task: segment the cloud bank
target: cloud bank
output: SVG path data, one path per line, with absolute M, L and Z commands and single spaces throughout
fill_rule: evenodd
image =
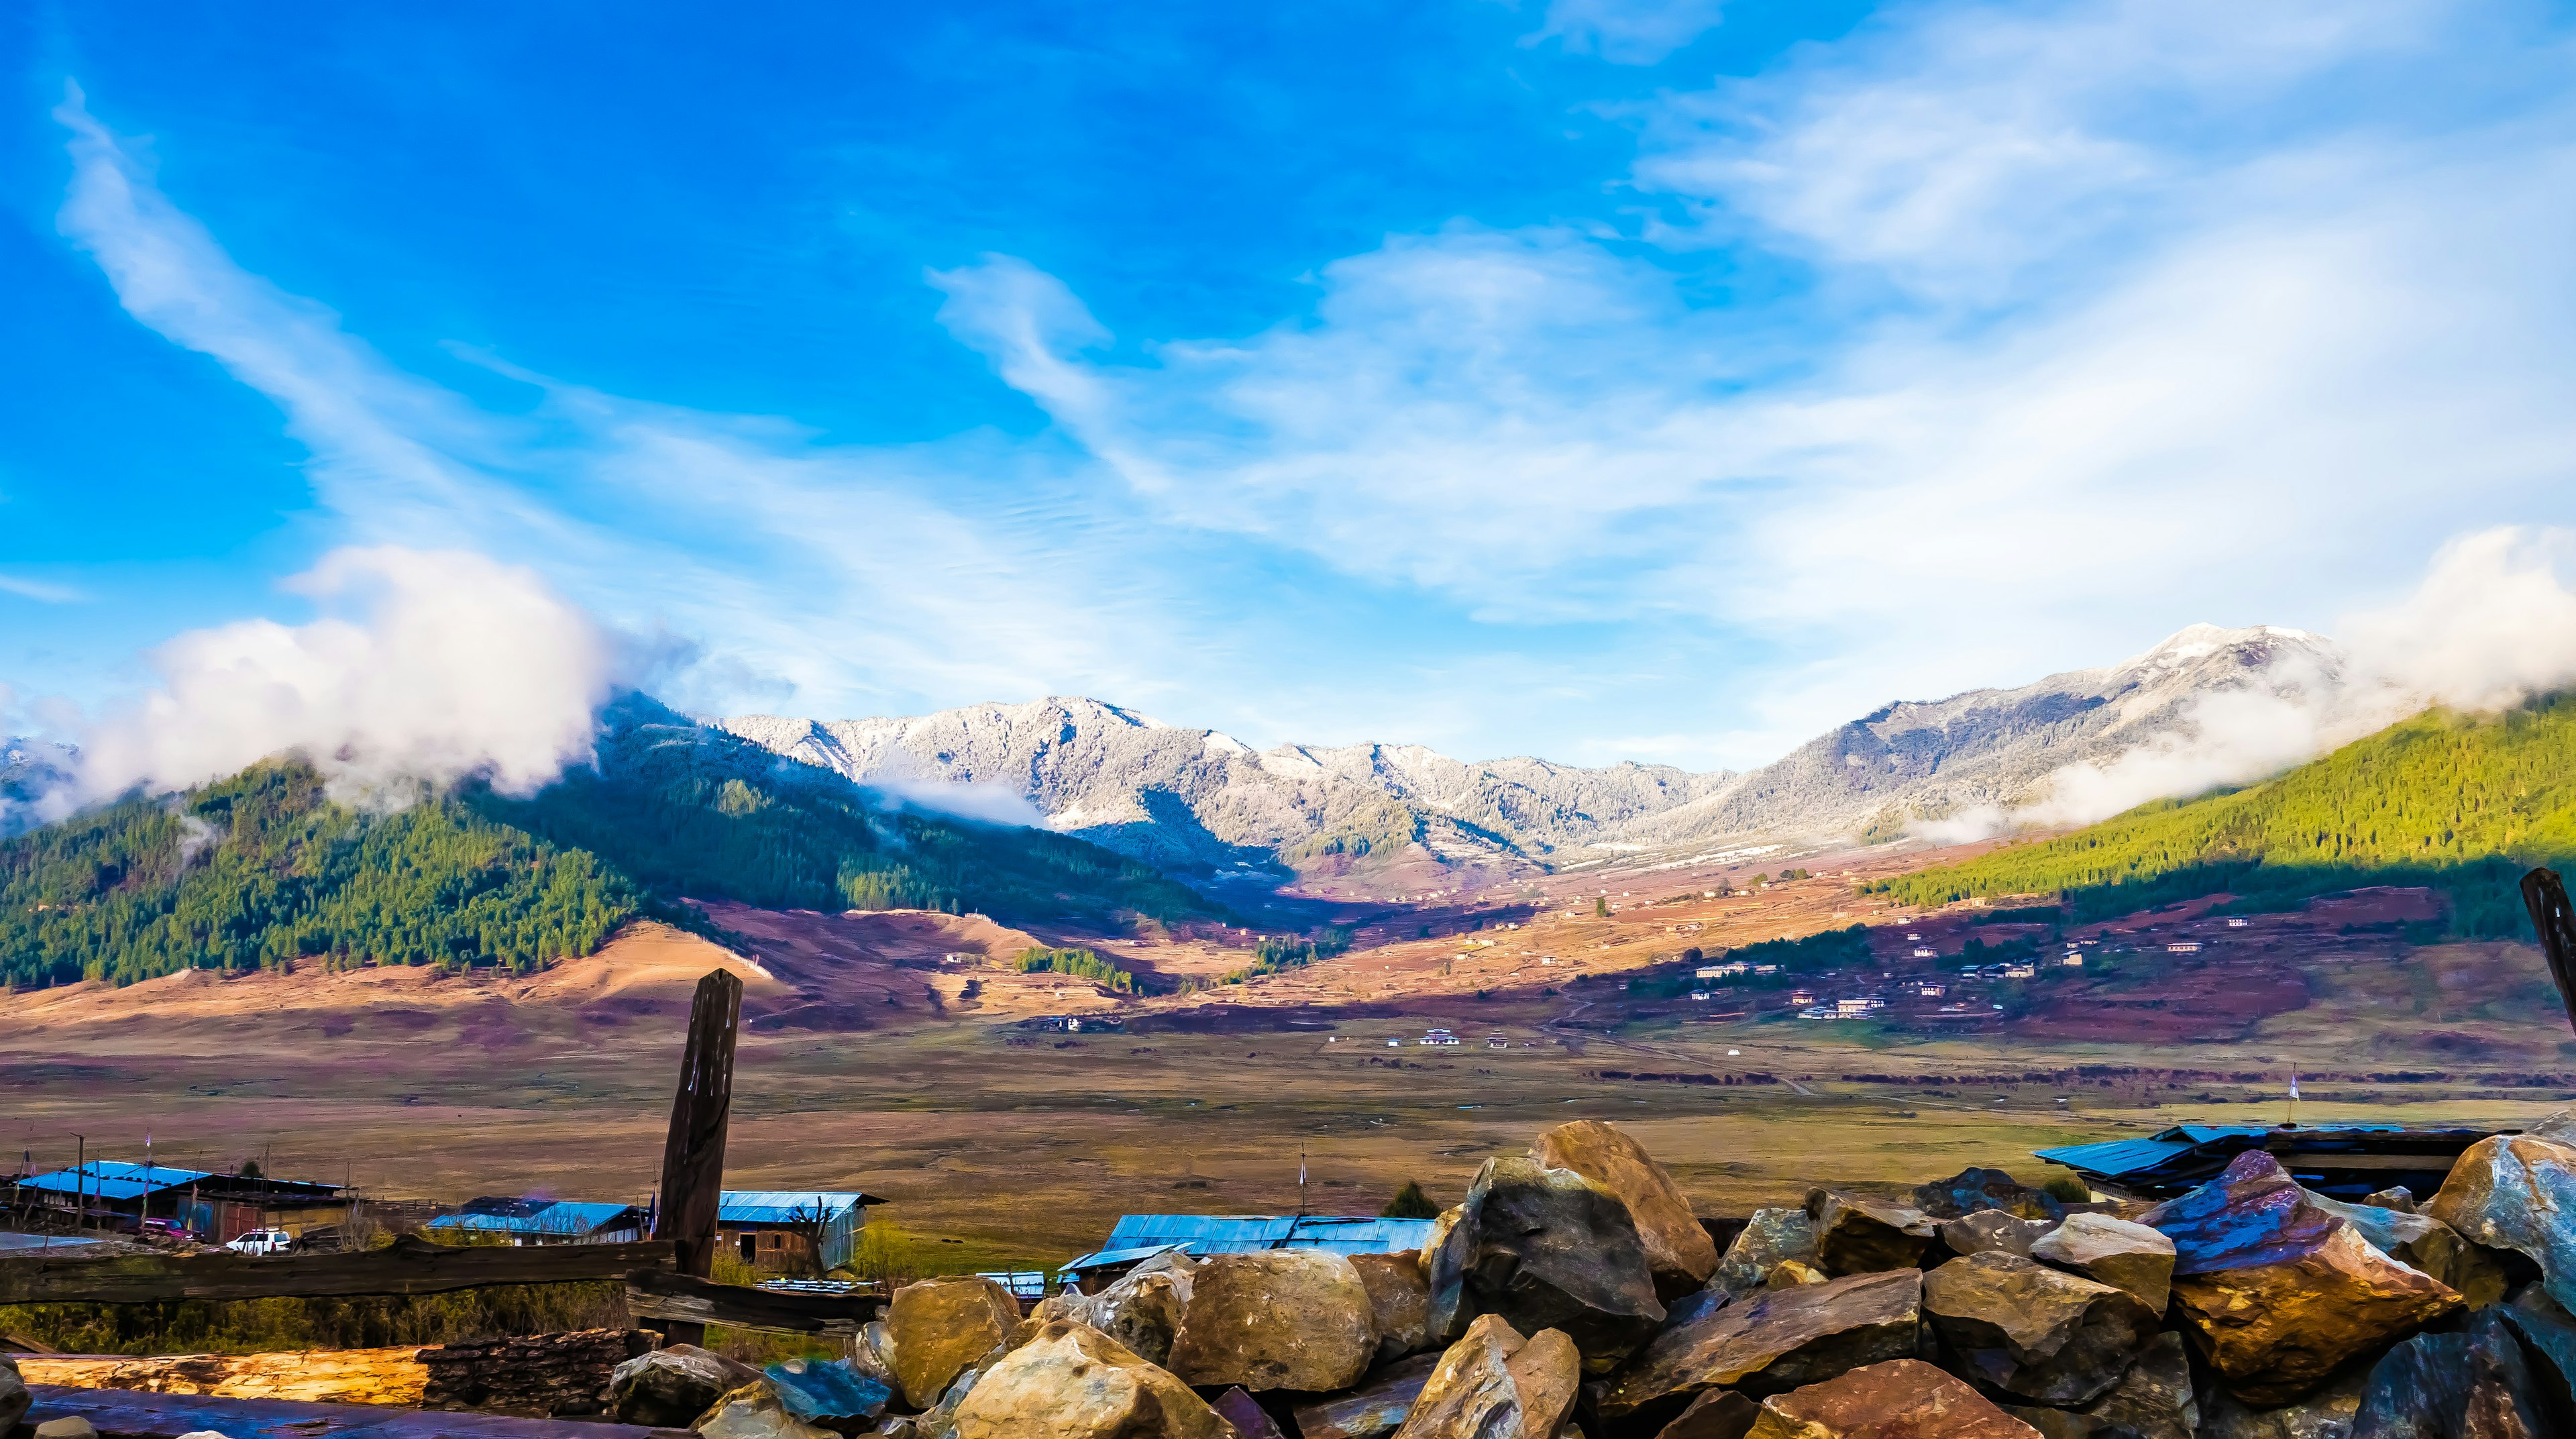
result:
M 528 570 L 467 553 L 380 547 L 338 549 L 288 585 L 322 613 L 300 626 L 250 620 L 178 635 L 146 656 L 159 685 L 83 724 L 74 793 L 56 801 L 85 802 L 136 790 L 171 792 L 227 776 L 274 754 L 300 754 L 347 792 L 380 792 L 400 781 L 450 782 L 477 775 L 510 792 L 527 793 L 591 758 L 595 712 L 610 694 L 613 649 L 598 625 Z

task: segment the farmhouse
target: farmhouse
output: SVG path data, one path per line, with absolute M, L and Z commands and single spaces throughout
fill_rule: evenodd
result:
M 1155 1214 L 1122 1215 L 1100 1249 L 1067 1262 L 1060 1268 L 1066 1280 L 1085 1293 L 1096 1293 L 1150 1256 L 1174 1250 L 1197 1257 L 1278 1249 L 1318 1249 L 1341 1254 L 1391 1254 L 1420 1249 L 1427 1242 L 1436 1220 L 1349 1216 L 1222 1216 Z
M 300 1236 L 308 1229 L 344 1220 L 349 1205 L 342 1186 L 103 1160 L 16 1180 L 9 1200 L 13 1208 L 43 1212 L 56 1220 L 127 1230 L 138 1229 L 146 1217 L 164 1221 L 222 1243 L 259 1228 L 281 1228 Z

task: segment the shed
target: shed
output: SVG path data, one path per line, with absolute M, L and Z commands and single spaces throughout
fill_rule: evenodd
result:
M 630 1242 L 648 1237 L 651 1213 L 646 1205 L 614 1202 L 591 1202 L 522 1197 L 489 1196 L 472 1199 L 454 1213 L 431 1219 L 425 1227 L 431 1234 L 449 1237 L 484 1236 L 518 1245 Z
M 334 1222 L 345 1214 L 347 1202 L 342 1186 L 163 1166 L 101 1160 L 16 1180 L 14 1202 L 86 1224 L 132 1229 L 148 1218 L 168 1221 L 221 1243 L 256 1228 L 279 1226 L 298 1233 L 309 1224 Z
M 2409 1129 L 2394 1125 L 2334 1124 L 2311 1126 L 2222 1126 L 2185 1124 L 2146 1137 L 2036 1150 L 2037 1157 L 2072 1169 L 2095 1189 L 2125 1197 L 2166 1198 L 2206 1182 L 2251 1148 L 2269 1150 L 2302 1186 L 2337 1199 L 2356 1200 L 2391 1186 L 2404 1187 L 2421 1200 L 2436 1192 L 2461 1153 L 2483 1138 L 2520 1131 L 2481 1128 Z
M 1347 1255 L 1400 1253 L 1420 1249 L 1427 1241 L 1436 1221 L 1358 1216 L 1215 1216 L 1176 1214 L 1132 1214 L 1121 1217 L 1100 1250 L 1068 1262 L 1062 1269 L 1089 1293 L 1151 1256 L 1171 1249 L 1198 1256 L 1289 1248 L 1313 1248 Z
M 735 1249 L 742 1261 L 758 1271 L 785 1272 L 809 1267 L 824 1272 L 852 1262 L 868 1206 L 886 1202 L 881 1198 L 854 1191 L 779 1190 L 775 1191 L 723 1191 L 718 1212 L 719 1242 Z

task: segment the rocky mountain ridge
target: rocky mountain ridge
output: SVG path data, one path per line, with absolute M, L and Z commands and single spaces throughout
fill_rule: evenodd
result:
M 1424 852 L 1451 866 L 1521 868 L 1625 851 L 1840 837 L 1893 838 L 1911 824 L 1973 807 L 2023 804 L 2067 764 L 2107 762 L 2142 746 L 2188 741 L 2196 707 L 2212 695 L 2249 690 L 2291 696 L 2337 683 L 2341 658 L 2330 642 L 2299 630 L 2195 625 L 2122 664 L 2049 676 L 2019 689 L 1969 691 L 1937 701 L 1893 703 L 1820 736 L 1777 762 L 1740 774 L 1631 763 L 1591 769 L 1524 757 L 1467 763 L 1415 744 L 1280 745 L 1263 751 L 1216 730 L 1173 727 L 1110 703 L 1077 697 L 963 707 L 922 716 L 828 721 L 751 714 L 710 722 L 780 754 L 936 802 L 941 789 L 1000 791 L 1032 804 L 1047 826 L 1159 864 L 1229 869 L 1277 862 L 1302 868 Z

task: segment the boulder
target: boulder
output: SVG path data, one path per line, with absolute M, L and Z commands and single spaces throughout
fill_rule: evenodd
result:
M 1442 1356 L 1422 1353 L 1371 1372 L 1356 1390 L 1294 1408 L 1292 1415 L 1302 1439 L 1381 1439 L 1394 1433 L 1403 1423 Z
M 1283 1389 L 1325 1392 L 1348 1388 L 1368 1370 L 1377 1350 L 1371 1295 L 1353 1263 L 1342 1255 L 1316 1249 L 1285 1249 L 1213 1256 L 1198 1267 L 1182 1324 L 1171 1345 L 1169 1368 L 1187 1384 L 1207 1386 L 1239 1385 L 1254 1392 Z
M 1957 1379 L 1920 1360 L 1898 1359 L 1854 1369 L 1840 1376 L 1766 1399 L 1747 1439 L 2035 1439 L 2036 1432 Z
M 1389 1255 L 1354 1255 L 1349 1257 L 1368 1295 L 1378 1340 L 1376 1359 L 1384 1364 L 1424 1349 L 1429 1343 L 1427 1330 L 1429 1291 L 1417 1254 L 1407 1252 Z
M 2315 1206 L 2269 1154 L 2247 1150 L 2214 1180 L 2148 1211 L 2143 1221 L 2176 1243 L 2174 1291 L 2192 1341 L 2227 1389 L 2250 1405 L 2277 1407 L 2320 1387 L 2340 1366 L 2462 1306 L 2457 1292 L 2373 1249 L 2350 1223 Z
M 1898 1203 L 1819 1188 L 1810 1191 L 1805 1205 L 1815 1234 L 1816 1262 L 1831 1275 L 1842 1276 L 1919 1266 L 1938 1231 L 1935 1222 L 1919 1210 Z
M 803 1422 L 787 1412 L 777 1395 L 765 1381 L 756 1381 L 726 1394 L 693 1426 L 704 1439 L 836 1439 L 832 1432 Z
M 1004 1358 L 1047 1326 L 1036 1326 L 1020 1346 L 998 1345 L 960 1371 L 945 1390 L 936 1404 L 912 1421 L 919 1439 L 956 1439 L 958 1412 L 986 1374 Z
M 1443 1211 L 1433 1220 L 1431 1228 L 1426 1234 L 1423 1247 L 1416 1253 L 1426 1282 L 1430 1282 L 1435 1260 L 1450 1235 L 1465 1214 L 1465 1207 L 1463 1203 Z
M 1830 1277 L 1822 1269 L 1798 1260 L 1784 1260 L 1773 1268 L 1764 1285 L 1765 1289 L 1782 1289 L 1830 1282 Z
M 2353 1426 L 2354 1439 L 2534 1439 L 2554 1432 L 2510 1325 L 2492 1308 L 2475 1316 L 2464 1332 L 2420 1335 L 2394 1347 L 2371 1370 Z
M 2361 1202 L 2373 1207 L 2389 1209 L 2400 1213 L 2413 1214 L 2420 1212 L 2417 1202 L 2410 1190 L 2401 1186 L 2375 1191 Z
M 759 1371 L 696 1346 L 678 1343 L 623 1362 L 611 1371 L 608 1388 L 611 1410 L 620 1424 L 683 1429 L 714 1407 L 718 1399 L 761 1378 Z
M 1532 1159 L 1549 1168 L 1572 1170 L 1623 1200 L 1643 1243 L 1659 1299 L 1669 1300 L 1700 1288 L 1714 1271 L 1718 1258 L 1714 1243 L 1668 1172 L 1628 1135 L 1608 1124 L 1593 1120 L 1577 1120 L 1544 1132 L 1530 1149 Z
M 2569 1106 L 2553 1112 L 2524 1127 L 2523 1134 L 2567 1146 L 2576 1146 L 2576 1106 Z
M 2077 1213 L 2032 1243 L 2027 1253 L 2032 1258 L 2123 1289 L 2159 1317 L 2165 1312 L 2176 1255 L 2176 1245 L 2160 1232 L 2143 1224 L 2094 1213 Z
M 2047 1267 L 2033 1260 L 1997 1250 L 1949 1261 L 1923 1277 L 1923 1308 L 1942 1338 L 1979 1380 L 2008 1393 L 2051 1405 L 2080 1405 L 2101 1396 L 2120 1380 L 2158 1332 L 2161 1315 L 2123 1288 Z
M 1032 1318 L 1069 1318 L 1096 1328 L 1154 1364 L 1168 1366 L 1172 1345 L 1191 1296 L 1198 1261 L 1175 1250 L 1150 1257 L 1095 1295 L 1061 1294 L 1044 1300 Z
M 1430 1277 L 1429 1333 L 1436 1343 L 1462 1334 L 1467 1321 L 1480 1314 L 1497 1314 L 1521 1333 L 1557 1328 L 1574 1341 L 1593 1373 L 1610 1371 L 1653 1335 L 1664 1319 L 1644 1245 L 1626 1204 L 1615 1194 L 1572 1170 L 1545 1167 L 1533 1160 L 1501 1156 L 1487 1161 L 1471 1185 L 1461 1218 L 1439 1249 Z
M 1992 1250 L 2028 1256 L 2034 1243 L 2055 1228 L 2055 1221 L 2023 1219 L 2003 1209 L 1986 1209 L 1938 1224 L 1937 1234 L 1944 1246 L 1955 1254 L 1963 1256 Z
M 2507 1274 L 2492 1252 L 2468 1242 L 2446 1224 L 2430 1216 L 2373 1205 L 2348 1204 L 2309 1191 L 2308 1202 L 2351 1223 L 2374 1248 L 2460 1292 L 2466 1306 L 2476 1310 L 2502 1301 L 2508 1287 Z
M 2201 1395 L 2202 1422 L 2199 1439 L 2350 1439 L 2368 1373 L 2366 1368 L 2356 1367 L 2331 1379 L 2325 1386 L 2288 1405 L 2265 1408 L 2252 1408 L 2221 1389 L 2204 1390 Z
M 2050 1439 L 2193 1439 L 2200 1422 L 2187 1350 L 2179 1333 L 2161 1333 L 2118 1384 L 2090 1403 L 2070 1408 L 2006 1405 L 2006 1410 Z
M 1980 1212 L 2001 1211 L 2022 1219 L 2037 1220 L 2051 1217 L 2044 1192 L 2023 1186 L 2005 1171 L 1973 1166 L 1950 1178 L 1917 1186 L 1912 1193 L 1913 1206 L 1936 1220 L 1956 1220 Z
M 1760 1408 L 1756 1401 L 1735 1390 L 1711 1390 L 1700 1395 L 1681 1413 L 1655 1435 L 1655 1439 L 1742 1439 L 1759 1418 Z
M 2475 1244 L 2520 1252 L 2538 1263 L 2551 1295 L 2562 1306 L 2576 1312 L 2576 1147 L 2576 1135 L 2567 1135 L 2565 1144 L 2538 1137 L 2497 1135 L 2473 1144 L 2454 1164 L 2442 1188 L 2419 1208 L 2422 1214 L 2441 1221 Z
M 2576 1413 L 2576 1320 L 2537 1286 L 2527 1286 L 2508 1303 L 2495 1310 L 2510 1325 L 2533 1355 L 2534 1378 L 2560 1413 Z
M 855 1368 L 889 1387 L 893 1391 L 900 1392 L 900 1383 L 888 1358 L 891 1346 L 882 1320 L 873 1320 L 863 1326 L 851 1344 L 849 1358 Z
M 34 1439 L 99 1439 L 99 1432 L 88 1418 L 78 1416 L 66 1416 L 44 1421 L 33 1427 Z
M 0 1353 L 0 1436 L 10 1433 L 31 1405 L 32 1397 L 14 1360 Z
M 1239 1439 L 1287 1439 L 1274 1420 L 1247 1391 L 1235 1386 L 1226 1390 L 1210 1403 L 1212 1410 L 1232 1427 Z
M 1506 1320 L 1488 1313 L 1471 1322 L 1465 1334 L 1440 1356 L 1395 1439 L 1553 1439 L 1571 1411 L 1581 1373 L 1581 1359 L 1571 1339 L 1559 1331 L 1543 1331 L 1525 1340 Z
M 1185 1383 L 1088 1325 L 1058 1318 L 1041 1326 L 1029 1341 L 996 1361 L 952 1407 L 956 1439 L 1233 1439 L 1233 1428 Z
M 1702 1392 L 1723 1386 L 1757 1394 L 1774 1393 L 1827 1379 L 1852 1368 L 1918 1353 L 1922 1320 L 1922 1275 L 1911 1269 L 1848 1277 L 1820 1285 L 1769 1291 L 1724 1307 L 1700 1322 L 1666 1330 L 1604 1388 L 1596 1406 L 1603 1420 L 1652 1419 L 1678 1412 Z
M 1814 1229 L 1804 1208 L 1757 1208 L 1730 1243 L 1706 1287 L 1733 1299 L 1763 1288 L 1771 1270 L 1784 1260 L 1814 1261 L 1816 1254 Z
M 792 1359 L 768 1366 L 763 1373 L 786 1412 L 803 1422 L 844 1435 L 855 1435 L 872 1430 L 891 1399 L 892 1387 L 862 1372 L 848 1360 L 826 1361 Z
M 885 1316 L 891 1363 L 908 1406 L 924 1410 L 934 1405 L 961 1372 L 1005 1339 L 1021 1318 L 1016 1297 L 998 1282 L 971 1275 L 928 1279 L 895 1291 Z

